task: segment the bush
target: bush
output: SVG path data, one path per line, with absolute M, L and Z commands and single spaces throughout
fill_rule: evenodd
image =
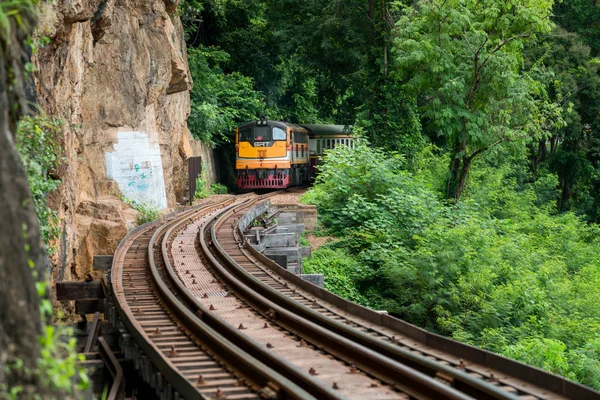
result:
M 121 200 L 131 205 L 135 210 L 139 212 L 136 219 L 137 224 L 141 225 L 158 219 L 160 215 L 159 211 L 156 207 L 137 201 L 121 196 Z
M 204 177 L 204 172 L 196 178 L 196 189 L 194 195 L 194 200 L 200 199 L 204 199 L 210 196 L 210 192 L 208 188 L 207 189 L 208 184 L 206 179 Z M 204 168 L 202 170 L 204 171 Z
M 210 193 L 213 194 L 227 194 L 228 192 L 228 188 L 224 185 L 218 183 L 214 183 L 210 185 Z
M 310 258 L 303 259 L 303 273 L 311 274 L 316 273 L 320 273 L 324 274 L 324 288 L 351 301 L 368 306 L 368 302 L 366 298 L 359 293 L 356 283 L 360 278 L 361 272 L 361 267 L 354 259 L 342 251 L 323 246 L 313 253 Z
M 437 166 L 448 161 L 426 151 L 413 167 L 414 173 L 406 172 L 401 156 L 367 148 L 363 141 L 355 150 L 339 147 L 327 153 L 316 184 L 302 199 L 317 205 L 321 221 L 329 233 L 340 237 L 334 246 L 317 250 L 307 262 L 308 268 L 331 276 L 327 288 L 350 299 L 365 298 L 370 305 L 433 331 L 503 354 L 579 381 L 600 389 L 600 369 L 597 333 L 600 329 L 600 268 L 600 227 L 589 225 L 572 213 L 556 215 L 554 197 L 557 179 L 550 175 L 535 183 L 528 183 L 521 165 L 507 163 L 500 167 L 485 159 L 473 166 L 468 196 L 457 206 L 447 204 L 440 195 L 440 175 Z
M 48 207 L 47 200 L 50 193 L 57 189 L 61 182 L 53 177 L 53 173 L 58 166 L 62 152 L 59 142 L 60 127 L 63 121 L 41 114 L 36 116 L 28 116 L 21 119 L 17 131 L 16 146 L 21 156 L 26 169 L 37 215 L 40 225 L 40 233 L 50 255 L 55 254 L 56 248 L 51 244 L 60 234 L 57 213 Z

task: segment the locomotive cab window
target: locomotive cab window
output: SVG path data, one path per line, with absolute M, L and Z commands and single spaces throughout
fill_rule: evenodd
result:
M 251 141 L 253 140 L 253 136 L 252 131 L 250 128 L 239 129 L 239 140 L 240 142 L 247 141 Z
M 286 133 L 284 129 L 277 127 L 273 127 L 273 140 L 286 140 Z
M 253 128 L 254 138 L 252 138 L 256 141 L 270 141 L 271 139 L 271 128 L 268 126 L 257 126 Z

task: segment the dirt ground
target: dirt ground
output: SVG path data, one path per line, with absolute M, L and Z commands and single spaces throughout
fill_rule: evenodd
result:
M 283 193 L 271 198 L 270 200 L 272 204 L 287 204 L 300 203 L 300 197 L 306 192 L 306 188 L 293 188 Z
M 336 240 L 334 237 L 328 236 L 316 236 L 312 233 L 308 231 L 305 235 L 305 236 L 308 241 L 312 251 L 315 251 L 320 247 L 328 243 L 334 242 Z

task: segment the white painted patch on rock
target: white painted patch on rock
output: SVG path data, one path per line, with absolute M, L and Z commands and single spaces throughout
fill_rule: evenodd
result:
M 114 146 L 114 152 L 106 152 L 106 168 L 108 178 L 116 181 L 123 195 L 128 198 L 142 203 L 152 205 L 160 209 L 167 207 L 167 201 L 160 148 L 158 144 L 150 145 L 148 135 L 144 132 L 118 132 L 118 142 Z

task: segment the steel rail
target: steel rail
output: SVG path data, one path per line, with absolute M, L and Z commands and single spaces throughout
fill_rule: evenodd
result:
M 172 279 L 174 271 L 171 266 L 171 273 L 167 275 L 178 294 L 175 295 L 161 277 L 154 258 L 155 243 L 167 227 L 172 231 L 171 226 L 186 222 L 192 213 L 183 216 L 167 226 L 163 226 L 157 229 L 149 243 L 148 252 L 149 262 L 153 280 L 162 299 L 175 316 L 180 320 L 183 326 L 221 357 L 228 362 L 249 379 L 262 387 L 268 387 L 278 392 L 279 398 L 286 399 L 313 399 L 313 397 L 300 387 L 233 344 L 230 340 L 215 331 L 184 304 L 176 295 L 180 295 L 189 300 L 187 290 L 183 288 L 178 279 Z M 162 240 L 162 251 L 165 265 L 169 265 L 167 242 Z M 164 234 L 167 239 L 168 234 Z
M 116 300 L 114 304 L 121 321 L 128 332 L 142 351 L 148 358 L 156 368 L 173 387 L 177 388 L 177 392 L 184 398 L 189 399 L 204 399 L 190 382 L 177 372 L 177 368 L 170 360 L 166 358 L 158 347 L 154 344 L 135 317 L 132 312 L 125 297 L 125 293 L 123 289 L 122 279 L 123 265 L 129 243 L 158 227 L 160 224 L 173 219 L 183 212 L 179 211 L 172 214 L 161 220 L 152 221 L 142 225 L 129 233 L 120 243 L 116 250 L 111 271 L 111 281 L 112 291 Z M 194 209 L 200 210 L 206 207 L 206 205 L 202 205 Z
M 364 328 L 382 340 L 389 340 L 397 345 L 419 352 L 451 364 L 456 368 L 468 371 L 480 379 L 487 379 L 500 385 L 518 391 L 520 397 L 549 398 L 600 399 L 600 392 L 560 376 L 503 356 L 430 332 L 388 315 L 376 312 L 365 307 L 348 301 L 324 289 L 311 284 L 283 268 L 259 252 L 246 242 L 240 254 L 244 254 L 250 262 L 265 272 L 269 269 L 269 274 L 275 274 L 293 284 L 300 290 L 296 293 L 308 300 L 307 293 L 327 303 L 318 305 L 342 319 Z M 384 333 L 364 323 L 373 324 L 393 331 L 391 333 Z M 406 337 L 403 341 L 394 340 L 394 332 Z M 409 344 L 407 340 L 414 341 L 415 346 Z M 461 368 L 461 362 L 468 362 Z M 259 263 L 267 267 L 263 270 Z M 358 323 L 354 318 L 363 320 Z M 300 294 L 302 290 L 306 294 Z
M 408 366 L 423 373 L 429 377 L 441 376 L 452 378 L 452 386 L 468 395 L 478 398 L 489 399 L 508 399 L 515 400 L 519 397 L 502 390 L 495 385 L 473 377 L 464 372 L 436 362 L 402 348 L 383 341 L 349 327 L 291 299 L 262 282 L 244 269 L 223 250 L 216 237 L 216 232 L 219 226 L 224 223 L 228 215 L 227 211 L 222 211 L 219 215 L 212 229 L 212 242 L 221 258 L 229 267 L 231 272 L 248 287 L 270 300 L 277 308 L 286 310 L 294 316 L 301 317 L 311 322 L 365 347 L 388 358 Z M 287 323 L 294 323 L 292 320 Z
M 315 380 L 309 373 L 290 363 L 284 357 L 265 349 L 264 345 L 247 335 L 243 334 L 224 319 L 208 309 L 203 303 L 198 300 L 180 280 L 169 259 L 165 257 L 165 266 L 171 283 L 176 286 L 178 292 L 191 310 L 196 310 L 196 314 L 207 324 L 217 332 L 227 338 L 236 346 L 242 349 L 252 356 L 261 360 L 264 364 L 286 376 L 289 380 L 301 386 L 309 393 L 319 399 L 340 399 L 344 398 L 339 393 L 319 380 Z M 166 233 L 162 243 L 162 250 L 165 255 L 168 250 L 168 236 L 186 222 L 185 220 L 174 226 Z M 197 235 L 200 242 L 202 233 L 201 230 Z M 233 209 L 241 205 L 230 206 Z
M 109 371 L 113 379 L 113 383 L 105 400 L 120 400 L 124 398 L 125 384 L 125 379 L 123 371 L 119 362 L 108 345 L 103 337 L 98 337 L 99 353 L 105 365 Z
M 231 272 L 226 268 L 212 255 L 204 236 L 200 235 L 202 250 L 222 279 L 258 311 L 289 331 L 294 332 L 308 341 L 341 359 L 354 364 L 360 369 L 396 387 L 402 391 L 416 398 L 463 399 L 472 399 L 472 397 L 439 382 L 431 377 L 413 369 L 351 340 L 297 315 L 282 307 L 273 301 L 257 293 L 255 289 L 250 288 L 256 278 L 246 276 L 246 271 L 240 271 L 233 260 L 225 253 L 219 252 L 216 237 L 216 225 L 212 224 L 210 232 L 211 241 L 219 254 L 231 268 Z M 227 209 L 216 216 L 213 221 L 222 221 L 224 216 L 228 216 L 232 209 Z M 514 397 L 502 397 L 512 399 Z

